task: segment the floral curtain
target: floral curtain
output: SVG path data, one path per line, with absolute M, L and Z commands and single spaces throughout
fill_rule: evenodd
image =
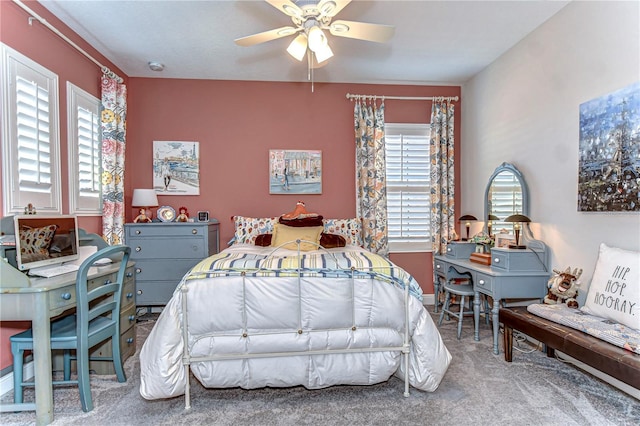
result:
M 431 185 L 431 226 L 433 254 L 437 255 L 445 252 L 447 242 L 451 237 L 455 227 L 454 197 L 455 193 L 454 166 L 454 105 L 448 100 L 438 98 L 433 101 L 432 107 L 430 145 Z
M 118 77 L 105 70 L 101 82 L 102 91 L 101 108 L 102 161 L 103 224 L 103 237 L 109 245 L 124 244 L 124 170 L 126 130 L 126 87 Z
M 364 248 L 384 256 L 388 255 L 387 224 L 386 169 L 384 131 L 384 101 L 377 108 L 374 101 L 367 104 L 365 100 L 357 99 L 354 108 L 354 121 L 356 148 L 356 203 L 357 215 L 362 221 L 362 233 Z

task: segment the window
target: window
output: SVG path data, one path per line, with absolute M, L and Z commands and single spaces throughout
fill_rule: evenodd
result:
M 390 124 L 385 124 L 385 145 L 386 163 L 388 226 L 389 252 L 431 251 L 430 214 L 430 151 L 429 144 L 430 126 L 426 124 Z
M 26 206 L 31 203 L 38 212 L 61 213 L 61 205 L 58 126 L 58 76 L 16 51 L 2 44 L 2 79 L 3 133 L 2 138 L 4 215 L 23 213 Z
M 101 184 L 101 147 L 99 114 L 100 100 L 69 82 L 67 82 L 68 110 L 68 137 L 69 157 L 70 213 L 82 215 L 100 215 L 102 211 Z

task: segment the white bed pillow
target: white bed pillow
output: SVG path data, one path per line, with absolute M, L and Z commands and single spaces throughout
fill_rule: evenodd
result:
M 610 247 L 601 242 L 597 263 L 588 292 L 585 306 L 581 309 L 587 313 L 611 320 L 623 324 L 636 330 L 640 330 L 640 252 L 636 252 Z

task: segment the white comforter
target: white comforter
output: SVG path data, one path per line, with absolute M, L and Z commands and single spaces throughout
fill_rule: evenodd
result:
M 374 274 L 352 278 L 332 273 L 326 257 L 316 259 L 315 252 L 303 253 L 310 266 L 298 277 L 299 268 L 293 271 L 287 265 L 298 260 L 296 251 L 279 250 L 274 254 L 272 249 L 245 245 L 235 245 L 197 265 L 191 275 L 187 274 L 160 316 L 144 345 L 140 354 L 141 376 L 140 394 L 148 400 L 182 395 L 185 391 L 185 370 L 182 363 L 183 352 L 182 329 L 182 286 L 187 286 L 188 322 L 188 339 L 191 356 L 293 352 L 328 349 L 366 348 L 402 345 L 405 325 L 403 285 L 410 285 L 414 294 L 417 284 L 409 275 L 395 265 L 385 266 L 386 259 L 353 246 L 328 250 L 340 269 L 349 270 L 346 265 L 378 271 Z M 231 359 L 191 363 L 191 371 L 206 388 L 239 387 L 245 388 L 303 386 L 314 389 L 340 384 L 365 385 L 386 381 L 394 374 L 404 379 L 404 363 L 398 351 L 316 354 L 305 354 L 263 358 Z M 452 360 L 434 323 L 418 297 L 409 296 L 410 350 L 409 382 L 413 387 L 427 391 L 435 391 Z M 266 260 L 279 265 L 275 272 L 252 268 L 254 264 L 264 268 Z M 216 261 L 232 265 L 233 273 L 225 273 L 213 266 Z M 247 271 L 244 277 L 236 272 Z

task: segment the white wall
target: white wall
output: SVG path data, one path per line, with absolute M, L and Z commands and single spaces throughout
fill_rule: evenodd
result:
M 579 128 L 579 104 L 622 88 L 640 80 L 640 2 L 593 2 L 573 1 L 526 38 L 463 86 L 461 170 L 462 212 L 482 217 L 486 182 L 497 166 L 506 161 L 515 164 L 523 174 L 529 187 L 531 228 L 535 237 L 546 242 L 551 249 L 551 264 L 553 268 L 580 267 L 584 269 L 582 280 L 585 289 L 591 280 L 600 242 L 625 249 L 640 250 L 640 213 L 589 213 L 577 211 Z

